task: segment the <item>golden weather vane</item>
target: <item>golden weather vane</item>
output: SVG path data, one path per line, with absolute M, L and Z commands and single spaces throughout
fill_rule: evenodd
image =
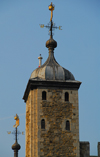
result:
M 18 126 L 19 126 L 19 117 L 16 113 L 16 116 L 14 116 L 14 120 L 16 120 L 15 126 L 14 124 L 13 127 L 15 127 L 16 131 Z M 24 135 L 24 131 L 20 132 L 20 131 L 15 132 L 17 131 L 10 132 L 12 131 L 7 131 L 8 134 L 21 134 L 21 132 L 23 136 Z
M 12 126 L 16 128 L 19 126 L 19 117 L 16 113 L 16 116 L 14 118 L 16 121 L 15 125 Z
M 53 29 L 57 29 L 62 30 L 61 27 L 63 26 L 56 27 L 58 26 L 55 26 L 54 22 L 52 20 L 53 16 L 53 12 L 55 7 L 52 3 L 51 1 L 51 4 L 49 6 L 49 10 L 51 11 L 51 15 L 50 22 L 48 25 L 40 24 L 40 27 L 43 28 L 45 27 L 51 29 L 49 30 L 50 34 L 50 35 L 52 39 L 52 33 Z

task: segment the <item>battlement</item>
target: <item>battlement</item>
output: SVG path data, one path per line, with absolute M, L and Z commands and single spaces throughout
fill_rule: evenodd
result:
M 97 144 L 98 150 L 98 156 L 90 156 L 90 143 L 89 142 L 81 141 L 80 144 L 80 157 L 100 157 L 100 142 L 98 142 L 98 146 Z

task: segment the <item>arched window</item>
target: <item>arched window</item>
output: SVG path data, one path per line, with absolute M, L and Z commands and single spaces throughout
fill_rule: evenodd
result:
M 41 121 L 41 129 L 45 129 L 45 120 L 43 118 Z
M 69 93 L 67 92 L 65 92 L 65 101 L 69 101 Z
M 68 119 L 66 122 L 66 130 L 70 130 L 70 123 Z
M 42 100 L 46 100 L 46 92 L 44 90 L 42 93 Z

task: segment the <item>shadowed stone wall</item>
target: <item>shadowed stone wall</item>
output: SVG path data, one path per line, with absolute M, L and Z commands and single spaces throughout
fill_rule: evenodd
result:
M 100 142 L 98 142 L 98 157 L 100 157 Z
M 37 114 L 38 116 L 37 100 L 38 96 L 37 98 L 37 89 L 33 89 L 35 90 L 30 91 L 26 104 L 26 157 L 38 157 L 38 118 Z
M 89 157 L 90 155 L 90 146 L 89 142 L 80 142 L 80 157 Z
M 90 143 L 89 142 L 85 142 L 81 141 L 80 144 L 80 157 L 100 157 L 100 142 L 98 142 L 98 147 L 97 145 L 98 151 L 98 156 L 92 156 L 94 155 L 90 156 Z

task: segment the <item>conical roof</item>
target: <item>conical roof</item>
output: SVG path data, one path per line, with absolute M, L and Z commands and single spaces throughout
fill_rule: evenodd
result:
M 50 80 L 54 81 L 53 80 L 57 81 L 56 80 L 62 81 L 69 80 L 75 80 L 75 79 L 72 73 L 58 64 L 54 56 L 54 48 L 58 47 L 57 46 L 57 42 L 50 36 L 50 39 L 46 42 L 46 46 L 49 50 L 49 55 L 46 62 L 40 67 L 39 67 L 35 70 L 32 72 L 30 79 Z

